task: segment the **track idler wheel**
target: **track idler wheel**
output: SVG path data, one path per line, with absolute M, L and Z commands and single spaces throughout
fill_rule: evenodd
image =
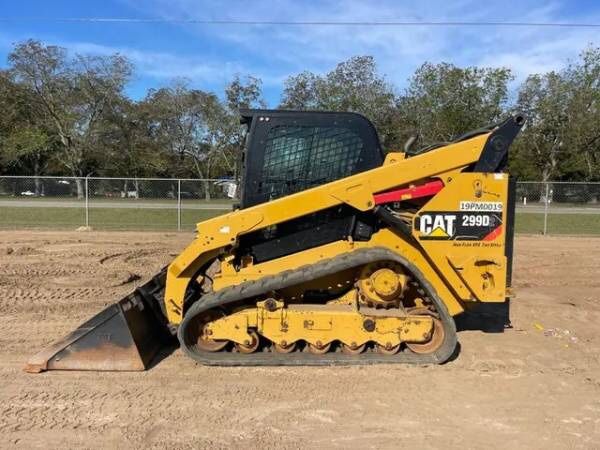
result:
M 442 346 L 445 337 L 445 333 L 443 325 L 441 321 L 437 318 L 433 318 L 433 328 L 431 336 L 428 342 L 420 343 L 411 343 L 407 342 L 406 344 L 409 349 L 415 353 L 420 354 L 427 354 L 432 353 L 436 351 Z
M 246 341 L 242 344 L 238 343 L 235 344 L 236 349 L 241 353 L 246 354 L 254 353 L 258 349 L 260 342 L 258 334 L 254 331 L 249 331 L 250 339 Z
M 209 310 L 198 319 L 195 330 L 196 336 L 196 343 L 197 347 L 205 351 L 214 352 L 220 351 L 227 346 L 228 342 L 227 340 L 213 340 L 210 336 L 210 331 L 207 326 L 211 322 L 219 319 L 225 316 L 225 313 L 219 310 Z

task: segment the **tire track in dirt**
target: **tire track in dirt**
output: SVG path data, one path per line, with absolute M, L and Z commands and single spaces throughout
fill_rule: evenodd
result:
M 60 288 L 46 289 L 42 287 L 38 288 L 14 288 L 4 289 L 0 286 L 0 308 L 4 314 L 10 315 L 17 314 L 27 317 L 42 319 L 48 315 L 57 314 L 65 314 L 66 316 L 79 310 L 86 309 L 111 302 L 112 298 L 104 289 L 91 287 L 87 288 Z
M 52 391 L 50 386 L 36 386 L 27 391 L 20 392 L 5 399 L 0 410 L 0 432 L 17 432 L 45 430 L 57 431 L 82 429 L 94 433 L 103 433 L 108 427 L 129 422 L 136 424 L 158 419 L 172 420 L 181 409 L 183 395 L 171 396 L 158 385 L 151 389 L 135 386 L 135 380 L 128 380 L 133 386 L 117 389 L 110 383 L 103 383 L 105 388 L 94 386 L 95 383 L 77 383 L 67 391 Z
M 81 448 L 211 448 L 390 447 L 409 441 L 413 447 L 461 449 L 499 443 L 512 448 L 600 448 L 600 346 L 596 331 L 600 311 L 594 266 L 600 252 L 600 240 L 518 238 L 514 280 L 518 297 L 513 302 L 513 329 L 497 335 L 467 330 L 459 334 L 463 350 L 457 359 L 441 367 L 402 367 L 390 366 L 339 368 L 209 368 L 196 365 L 177 351 L 145 373 L 110 373 L 56 372 L 38 375 L 25 374 L 20 370 L 28 357 L 130 291 L 138 282 L 119 287 L 111 286 L 133 272 L 147 279 L 190 241 L 191 235 L 152 233 L 120 233 L 0 232 L 0 393 L 0 430 L 5 446 Z M 566 342 L 534 328 L 533 322 L 548 328 L 569 329 L 580 341 L 565 347 Z M 4 256 L 3 249 L 10 246 L 33 249 Z

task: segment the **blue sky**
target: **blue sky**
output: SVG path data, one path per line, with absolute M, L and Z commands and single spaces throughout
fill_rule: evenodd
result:
M 266 98 L 270 106 L 276 106 L 286 77 L 306 69 L 319 73 L 328 72 L 337 63 L 354 55 L 374 55 L 380 71 L 401 90 L 412 72 L 424 61 L 437 62 L 445 61 L 460 65 L 506 66 L 513 70 L 517 85 L 529 73 L 559 69 L 588 45 L 599 45 L 598 29 L 440 27 L 333 27 L 229 26 L 178 24 L 159 24 L 63 23 L 34 21 L 30 22 L 0 22 L 0 67 L 6 66 L 6 57 L 14 42 L 31 38 L 68 48 L 72 52 L 102 54 L 120 53 L 130 58 L 136 67 L 136 75 L 128 87 L 128 93 L 134 98 L 142 98 L 148 88 L 163 86 L 178 78 L 187 78 L 193 86 L 219 93 L 234 74 L 251 74 L 262 79 Z M 600 22 L 600 2 L 592 0 L 572 1 L 531 0 L 511 1 L 436 0 L 428 1 L 374 0 L 232 0 L 228 1 L 188 0 L 18 1 L 2 0 L 1 17 L 122 17 L 176 19 L 218 19 L 310 21 L 427 20 L 569 22 Z

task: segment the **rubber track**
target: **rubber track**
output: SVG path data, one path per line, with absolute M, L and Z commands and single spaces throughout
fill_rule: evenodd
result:
M 456 327 L 453 319 L 449 314 L 445 306 L 418 268 L 401 256 L 385 248 L 376 247 L 368 249 L 360 249 L 337 257 L 257 280 L 246 282 L 205 295 L 190 307 L 178 329 L 178 338 L 183 352 L 196 361 L 204 365 L 225 366 L 290 366 L 305 365 L 318 366 L 341 365 L 364 365 L 384 363 L 440 364 L 448 360 L 455 352 L 457 345 Z M 187 329 L 193 318 L 212 308 L 231 304 L 276 290 L 296 285 L 350 268 L 381 260 L 392 260 L 400 263 L 410 270 L 435 305 L 445 330 L 445 339 L 438 351 L 425 355 L 416 354 L 406 349 L 395 355 L 382 355 L 373 351 L 357 355 L 346 355 L 340 352 L 332 352 L 320 355 L 297 351 L 287 354 L 281 354 L 274 352 L 258 352 L 250 354 L 243 354 L 232 352 L 206 352 L 186 343 L 185 337 Z

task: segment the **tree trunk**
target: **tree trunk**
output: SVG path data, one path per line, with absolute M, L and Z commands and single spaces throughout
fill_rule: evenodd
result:
M 34 184 L 35 188 L 34 188 L 36 197 L 37 196 L 39 196 L 43 195 L 43 188 L 41 180 L 40 181 L 39 174 L 40 170 L 38 161 L 36 160 L 34 163 Z
M 41 196 L 43 193 L 43 188 L 42 183 L 40 178 L 36 175 L 34 178 L 34 186 L 35 195 L 37 196 Z
M 84 182 L 84 180 L 83 179 L 78 177 L 75 181 L 76 181 L 76 186 L 77 198 L 79 199 L 83 199 L 85 195 Z
M 198 160 L 194 157 L 194 162 L 196 169 L 197 172 L 201 180 L 204 189 L 205 199 L 205 200 L 209 201 L 211 200 L 210 187 L 210 182 L 206 180 L 200 167 Z
M 205 200 L 210 201 L 211 199 L 210 189 L 210 185 L 211 183 L 205 179 L 204 181 L 203 179 L 203 183 L 205 194 Z
M 542 180 L 540 180 L 544 183 L 550 180 L 550 169 L 547 167 L 545 167 L 542 171 Z
M 35 195 L 37 196 L 41 196 L 43 193 L 42 184 L 40 178 L 36 175 L 34 178 L 34 186 Z

